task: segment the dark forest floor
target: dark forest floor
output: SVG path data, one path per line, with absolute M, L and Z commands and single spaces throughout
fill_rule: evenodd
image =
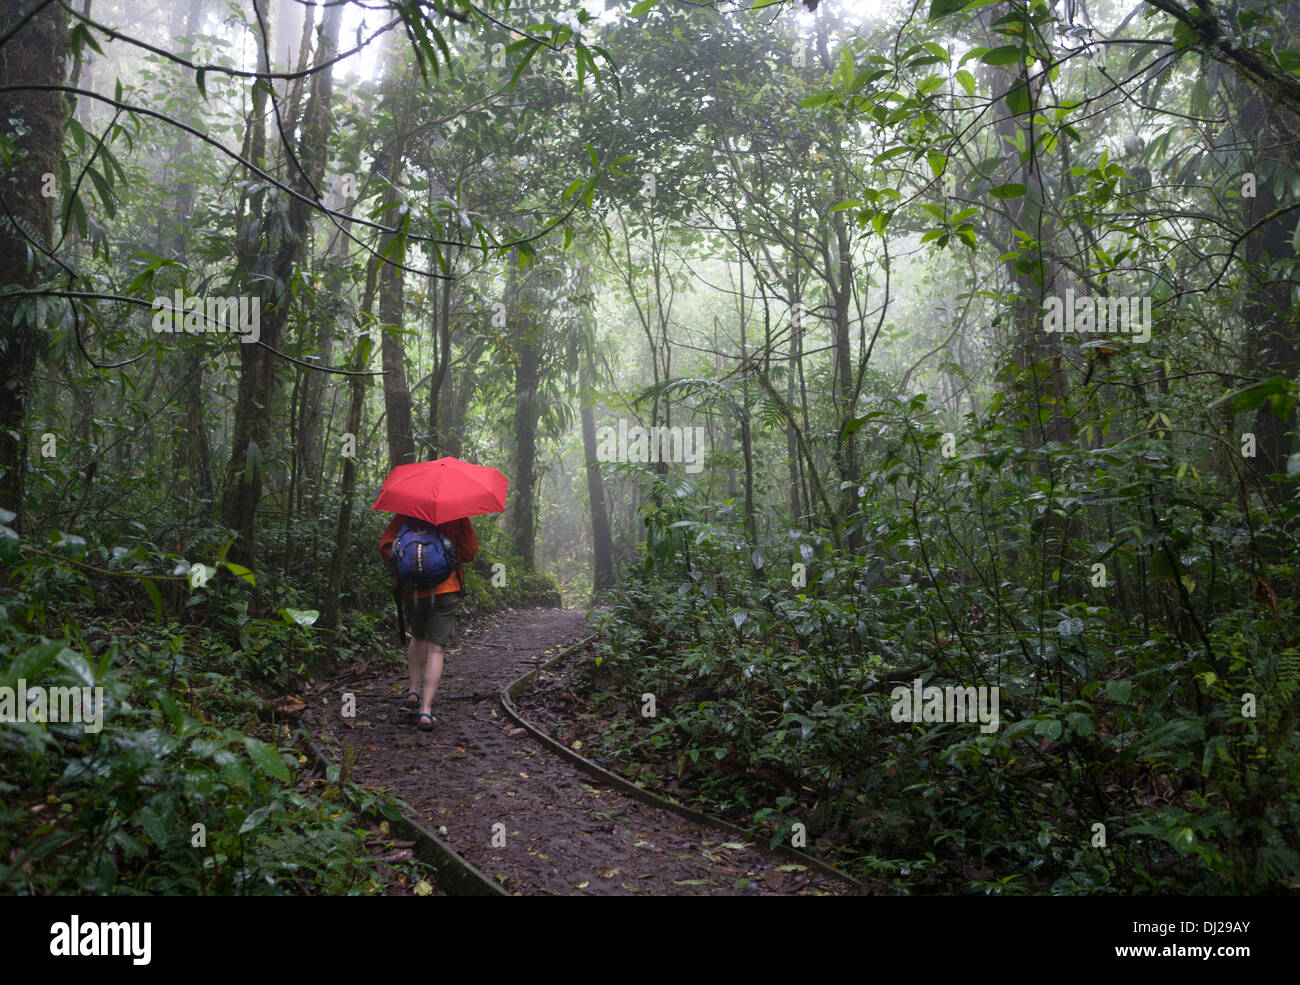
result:
M 351 759 L 351 778 L 370 789 L 382 789 L 412 805 L 421 819 L 470 862 L 516 895 L 769 895 L 844 894 L 846 886 L 811 870 L 804 870 L 723 832 L 702 827 L 672 813 L 642 804 L 616 789 L 601 785 L 507 720 L 497 698 L 502 687 L 588 633 L 582 610 L 534 609 L 499 613 L 476 622 L 448 655 L 433 711 L 439 722 L 432 733 L 419 732 L 398 705 L 408 686 L 404 658 L 372 659 L 360 675 L 326 685 L 311 696 L 303 722 L 335 761 Z M 339 692 L 356 694 L 356 717 L 339 718 Z

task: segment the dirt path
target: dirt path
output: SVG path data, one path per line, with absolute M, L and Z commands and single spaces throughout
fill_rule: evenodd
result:
M 408 688 L 404 663 L 378 661 L 361 675 L 330 690 L 356 694 L 356 719 L 338 718 L 339 694 L 315 693 L 303 721 L 335 760 L 353 756 L 352 777 L 370 789 L 384 788 L 414 806 L 425 822 L 469 861 L 518 895 L 789 895 L 845 892 L 843 885 L 814 871 L 805 871 L 668 812 L 642 804 L 615 789 L 599 784 L 510 724 L 497 704 L 500 688 L 588 633 L 581 610 L 536 609 L 503 613 L 479 622 L 449 656 L 433 710 L 439 721 L 433 733 L 421 733 L 399 713 L 398 701 Z

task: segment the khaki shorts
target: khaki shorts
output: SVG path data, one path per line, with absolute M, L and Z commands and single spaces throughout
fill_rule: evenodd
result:
M 444 646 L 451 642 L 457 635 L 457 617 L 460 613 L 462 592 L 450 592 L 429 597 L 402 599 L 403 613 L 408 630 L 413 637 Z

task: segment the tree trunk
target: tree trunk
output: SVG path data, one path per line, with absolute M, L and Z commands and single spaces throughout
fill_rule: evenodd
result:
M 346 563 L 350 544 L 357 473 L 356 455 L 344 458 L 340 505 L 336 529 L 335 547 L 331 560 L 325 597 L 322 610 L 322 623 L 325 628 L 337 628 Z M 360 434 L 363 409 L 369 377 L 363 375 L 349 376 L 349 403 L 346 433 L 355 436 Z M 352 369 L 359 374 L 368 368 L 373 336 L 367 334 L 359 341 Z
M 520 292 L 514 288 L 517 280 L 513 265 L 507 290 L 509 323 L 516 350 L 514 431 L 515 437 L 514 474 L 512 488 L 514 508 L 512 516 L 512 547 L 527 572 L 535 570 L 536 480 L 536 448 L 540 346 L 540 332 L 533 319 L 525 317 L 520 300 Z
M 58 175 L 65 124 L 71 107 L 64 93 L 30 91 L 8 94 L 0 108 L 0 119 L 22 121 L 28 131 L 14 141 L 21 154 L 7 176 L 14 194 L 6 194 L 7 203 L 21 230 L 8 221 L 0 233 L 0 283 L 35 287 L 46 277 L 47 263 L 41 251 L 52 246 L 54 238 L 54 208 L 59 199 L 42 196 L 43 175 Z M 27 467 L 26 419 L 37 356 L 45 344 L 44 327 L 34 323 L 35 301 L 22 301 L 0 306 L 3 336 L 0 340 L 0 507 L 17 515 L 10 525 L 19 530 L 23 523 L 23 497 Z M 0 63 L 0 85 L 60 84 L 64 81 L 70 51 L 66 11 L 55 3 L 42 7 L 4 47 Z M 8 30 L 30 11 L 32 4 L 23 0 L 0 0 L 0 30 Z M 29 270 L 28 249 L 36 256 Z
M 265 404 L 274 391 L 273 367 L 265 349 L 254 343 L 240 343 L 240 374 L 231 440 L 231 456 L 227 466 L 226 487 L 221 513 L 224 526 L 237 530 L 238 538 L 230 553 L 232 558 L 251 567 L 255 553 L 255 517 L 262 486 L 261 458 L 267 437 L 270 408 Z M 261 225 L 265 192 L 259 189 L 241 202 L 239 215 L 240 241 L 237 251 L 238 268 L 246 277 L 260 264 L 262 239 L 260 230 L 254 233 L 253 228 Z M 246 157 L 254 166 L 265 167 L 267 94 L 255 81 L 252 86 L 252 123 L 248 135 Z M 267 316 L 275 303 L 259 291 L 259 329 L 268 329 L 274 319 Z M 258 69 L 266 73 L 270 69 L 258 44 Z M 271 346 L 277 342 L 263 330 L 262 337 Z
M 1287 213 L 1259 227 L 1244 240 L 1243 251 L 1250 290 L 1245 291 L 1242 310 L 1251 350 L 1247 372 L 1284 376 L 1293 381 L 1300 369 L 1300 313 L 1292 304 L 1297 281 L 1285 274 L 1285 266 L 1270 271 L 1270 265 L 1293 258 L 1292 233 L 1296 225 L 1294 213 Z M 1255 87 L 1239 81 L 1239 139 L 1247 149 L 1246 169 L 1255 175 L 1255 197 L 1243 199 L 1247 209 L 1243 224 L 1252 225 L 1287 203 L 1276 195 L 1274 175 L 1293 175 L 1300 162 L 1294 139 L 1295 117 L 1265 102 Z M 1270 479 L 1275 474 L 1285 475 L 1298 416 L 1293 406 L 1283 418 L 1276 415 L 1269 400 L 1256 411 L 1252 425 L 1257 445 L 1255 458 L 1250 460 L 1261 488 L 1270 492 L 1275 501 L 1282 502 L 1290 496 L 1289 482 Z M 1292 4 L 1279 7 L 1279 46 L 1294 48 L 1300 14 Z
M 381 358 L 389 467 L 416 462 L 410 394 L 405 372 L 405 350 L 401 335 L 385 329 L 381 341 Z M 388 182 L 384 197 L 386 222 L 397 223 L 400 217 L 398 185 L 405 165 L 406 127 L 413 99 L 408 95 L 394 116 L 392 127 L 375 162 L 375 171 Z M 404 272 L 394 264 L 376 256 L 371 261 L 382 265 L 379 271 L 379 319 L 386 328 L 401 329 L 404 321 Z M 399 50 L 394 43 L 388 51 L 386 74 L 390 90 L 396 92 L 404 85 L 403 61 Z M 392 259 L 400 258 L 405 251 L 392 249 L 392 237 L 388 237 L 380 252 Z M 414 88 L 408 86 L 407 93 L 415 93 Z
M 434 308 L 433 323 L 437 360 L 430 384 L 429 426 L 428 447 L 431 461 L 445 454 L 446 441 L 442 433 L 445 423 L 441 406 L 444 396 L 444 388 L 449 372 L 452 352 L 450 322 L 451 298 L 454 281 L 431 278 L 431 291 L 436 291 Z M 448 273 L 452 271 L 452 258 L 449 256 Z
M 588 354 L 582 354 L 579 373 L 580 413 L 592 529 L 594 566 L 593 577 L 593 590 L 596 595 L 614 586 L 613 545 L 602 477 L 597 459 L 596 434 L 593 408 L 587 396 L 591 381 L 591 370 Z
M 261 298 L 260 333 L 262 344 L 240 343 L 241 371 L 226 495 L 222 512 L 224 524 L 238 530 L 239 540 L 232 552 L 249 567 L 255 556 L 256 509 L 262 494 L 263 458 L 267 447 L 278 389 L 277 364 L 271 349 L 279 347 L 291 304 L 289 286 L 300 258 L 305 254 L 313 205 L 297 197 L 289 199 L 287 214 L 289 230 L 278 242 L 270 259 L 276 282 Z M 298 166 L 290 165 L 290 186 L 308 200 L 316 194 L 324 173 L 328 147 L 332 90 L 332 65 L 313 75 L 312 94 L 305 111 L 297 151 Z M 254 85 L 254 132 L 251 139 L 250 158 L 256 164 L 265 157 L 265 91 Z M 246 236 L 241 266 L 246 270 L 266 260 L 270 244 L 265 242 L 259 229 L 258 236 Z M 325 26 L 318 61 L 334 50 Z M 260 193 L 249 211 L 251 221 L 262 222 Z M 334 17 L 333 38 L 337 38 L 339 7 L 330 7 L 325 25 Z M 259 66 L 268 71 L 263 55 L 259 54 Z
M 384 264 L 380 274 L 379 316 L 385 328 L 382 340 L 382 367 L 385 373 L 383 388 L 386 412 L 386 431 L 388 444 L 390 469 L 399 465 L 412 463 L 416 460 L 414 437 L 412 431 L 411 401 L 404 365 L 405 352 L 401 336 L 387 329 L 401 329 L 403 322 L 403 271 L 392 264 Z
M 185 425 L 178 435 L 177 453 L 179 462 L 189 473 L 199 498 L 205 504 L 204 513 L 209 509 L 214 495 L 211 455 L 204 403 L 206 397 L 203 382 L 204 354 L 196 343 L 185 356 L 181 372 L 188 381 L 183 400 L 183 414 Z M 179 261 L 188 264 L 188 242 L 186 234 L 194 207 L 194 182 L 187 176 L 176 185 L 174 252 Z M 183 26 L 179 15 L 182 8 L 178 6 L 172 29 L 173 35 L 192 39 L 200 25 L 204 0 L 190 0 Z M 192 163 L 187 160 L 191 150 L 192 138 L 184 131 L 179 131 L 173 164 L 186 169 Z M 183 122 L 193 124 L 192 120 L 178 111 L 178 118 Z
M 788 422 L 785 431 L 790 487 L 789 509 L 791 522 L 796 522 L 804 513 L 801 492 L 802 478 L 796 433 L 792 422 Z M 798 324 L 792 324 L 788 366 L 789 370 L 787 382 L 786 400 L 791 407 L 797 404 L 796 381 L 799 364 L 802 358 L 802 299 L 796 288 L 791 293 L 793 300 L 792 305 Z
M 329 377 L 323 373 L 308 373 L 296 444 L 299 450 L 302 480 L 308 484 L 308 501 L 315 505 L 321 492 L 317 479 L 324 459 L 323 432 L 323 403 Z M 330 97 L 332 93 L 332 74 L 326 71 L 313 76 L 313 95 L 303 124 L 304 138 L 311 133 L 323 148 L 327 145 L 330 126 Z M 321 26 L 315 59 L 317 64 L 336 56 L 341 22 L 341 6 L 327 7 Z M 317 319 L 316 350 L 323 364 L 332 365 L 334 355 L 334 318 Z M 342 279 L 337 270 L 331 270 L 327 290 L 331 296 L 339 296 L 342 290 Z M 346 260 L 346 237 L 339 234 L 339 265 Z

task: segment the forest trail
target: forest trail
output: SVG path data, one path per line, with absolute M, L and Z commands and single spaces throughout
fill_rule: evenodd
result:
M 814 871 L 796 872 L 766 851 L 739 846 L 732 836 L 639 802 L 611 787 L 601 785 L 513 725 L 499 707 L 499 691 L 514 680 L 587 634 L 584 611 L 565 609 L 534 609 L 501 613 L 475 623 L 448 657 L 433 711 L 439 720 L 434 732 L 421 733 L 400 713 L 399 700 L 408 688 L 404 663 L 377 660 L 360 675 L 315 693 L 304 722 L 336 762 L 352 747 L 352 779 L 371 789 L 383 788 L 414 806 L 418 817 L 470 862 L 516 895 L 782 895 L 845 894 L 845 885 Z M 356 695 L 356 718 L 338 718 L 339 695 L 346 690 Z

